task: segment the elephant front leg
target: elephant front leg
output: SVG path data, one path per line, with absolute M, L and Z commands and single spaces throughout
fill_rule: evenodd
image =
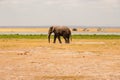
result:
M 54 39 L 53 43 L 56 43 L 56 39 L 57 37 L 58 36 L 54 35 Z

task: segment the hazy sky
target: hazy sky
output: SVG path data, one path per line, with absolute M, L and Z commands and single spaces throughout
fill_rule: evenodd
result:
M 55 25 L 74 25 L 95 26 L 120 26 L 120 0 L 0 0 L 0 26 L 30 26 Z

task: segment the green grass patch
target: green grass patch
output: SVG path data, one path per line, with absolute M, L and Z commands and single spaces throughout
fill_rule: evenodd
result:
M 14 34 L 1 34 L 0 37 L 0 39 L 5 39 L 3 38 L 11 39 L 15 39 L 13 38 L 18 39 L 47 39 L 47 35 L 41 35 L 43 34 L 38 35 L 40 34 L 34 35 L 28 35 Z M 120 39 L 120 35 L 72 35 L 72 39 Z M 53 38 L 53 35 L 50 37 Z
M 95 35 L 73 35 L 72 38 L 75 39 L 120 39 L 120 35 L 97 35 L 93 34 Z
M 16 39 L 47 39 L 47 35 L 41 35 L 43 34 L 39 35 L 27 35 L 15 34 L 3 34 L 5 35 L 0 35 L 0 38 L 4 38 L 11 39 L 15 38 Z

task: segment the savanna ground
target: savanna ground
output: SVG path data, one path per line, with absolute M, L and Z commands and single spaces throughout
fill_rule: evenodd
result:
M 96 36 L 98 35 L 77 35 L 72 36 L 72 42 L 69 44 L 65 44 L 63 39 L 62 44 L 58 44 L 58 40 L 56 44 L 50 43 L 49 45 L 47 38 L 47 36 L 43 35 L 21 35 L 15 34 L 13 35 L 0 35 L 0 80 L 120 80 L 120 35 L 102 35 Z M 40 28 L 42 29 L 34 28 L 0 28 L 0 32 L 47 32 L 49 28 Z M 105 31 L 117 32 L 120 32 L 120 29 L 109 29 Z M 79 32 L 83 31 L 83 29 L 78 29 Z M 97 30 L 98 29 L 92 29 L 93 32 Z M 53 41 L 53 37 L 52 40 L 50 41 Z
M 51 43 L 49 44 L 47 40 L 48 39 L 6 39 L 2 38 L 1 40 L 0 38 L 0 80 L 120 80 L 120 39 L 72 39 L 72 42 L 69 44 L 59 44 L 58 42 L 55 44 Z

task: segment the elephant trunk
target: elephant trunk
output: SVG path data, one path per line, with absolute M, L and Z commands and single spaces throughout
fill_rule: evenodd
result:
M 48 33 L 48 41 L 50 44 L 50 39 L 51 33 Z

